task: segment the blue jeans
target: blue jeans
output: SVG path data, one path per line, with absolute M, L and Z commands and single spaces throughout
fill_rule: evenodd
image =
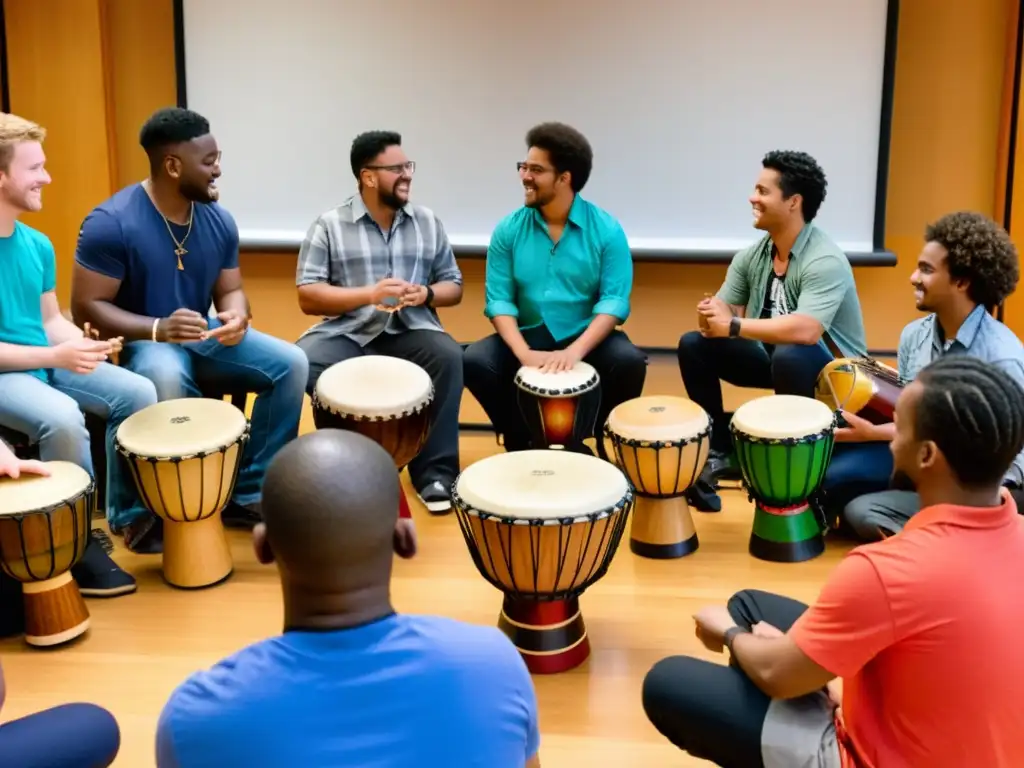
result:
M 26 372 L 0 373 L 0 424 L 23 433 L 36 445 L 42 461 L 67 461 L 79 465 L 96 479 L 83 411 L 104 419 L 106 425 L 106 480 L 107 520 L 112 525 L 118 520 L 146 513 L 130 473 L 114 447 L 114 437 L 120 424 L 131 415 L 157 402 L 157 394 L 153 384 L 142 377 L 109 363 L 101 363 L 91 374 L 78 374 L 62 369 L 48 371 L 48 383 Z
M 297 346 L 250 328 L 239 344 L 226 347 L 216 340 L 179 344 L 138 341 L 125 344 L 121 357 L 121 365 L 153 382 L 160 401 L 190 397 L 202 397 L 204 389 L 212 387 L 220 391 L 244 389 L 257 395 L 251 417 L 251 435 L 243 456 L 233 498 L 238 505 L 251 506 L 259 503 L 262 493 L 262 483 L 269 462 L 284 445 L 297 437 L 308 373 L 308 362 L 305 354 Z M 221 324 L 214 318 L 208 318 L 211 329 Z
M 106 768 L 112 764 L 120 749 L 121 738 L 118 723 L 111 713 L 93 704 L 78 703 L 62 705 L 15 720 L 0 724 L 0 764 L 20 768 Z

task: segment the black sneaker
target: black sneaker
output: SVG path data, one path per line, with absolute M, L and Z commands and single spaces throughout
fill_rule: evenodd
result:
M 71 573 L 76 581 L 83 596 L 108 598 L 133 593 L 138 589 L 135 579 L 121 568 L 112 560 L 96 537 L 90 534 L 90 539 L 82 559 L 72 568 Z
M 446 485 L 440 481 L 434 481 L 418 491 L 418 496 L 421 501 L 429 512 L 433 514 L 444 514 L 451 511 L 450 484 Z
M 738 481 L 743 478 L 733 453 L 728 453 L 716 450 L 711 450 L 702 476 L 713 486 L 717 487 L 720 480 L 733 481 Z
M 123 528 L 121 532 L 126 548 L 130 551 L 137 554 L 160 554 L 163 550 L 163 520 L 155 515 L 150 514 L 141 517 Z
M 713 486 L 702 476 L 686 493 L 685 497 L 688 503 L 699 511 L 706 512 L 720 512 L 722 507 L 721 499 Z

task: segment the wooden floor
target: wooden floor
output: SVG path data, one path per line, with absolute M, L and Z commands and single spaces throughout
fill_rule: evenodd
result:
M 694 638 L 692 615 L 701 605 L 724 602 L 733 592 L 749 586 L 775 591 L 806 601 L 814 600 L 824 579 L 850 545 L 832 540 L 824 556 L 805 564 L 772 564 L 753 559 L 746 551 L 753 510 L 741 491 L 724 491 L 724 510 L 717 514 L 694 513 L 701 546 L 692 556 L 674 561 L 647 561 L 631 554 L 625 538 L 606 577 L 586 592 L 581 602 L 593 649 L 590 659 L 578 669 L 556 676 L 535 677 L 542 732 L 541 758 L 544 768 L 614 767 L 618 768 L 705 765 L 668 745 L 647 722 L 640 703 L 640 684 L 649 667 L 665 655 L 684 653 L 712 658 Z M 185 593 L 166 586 L 161 579 L 159 557 L 130 555 L 119 545 L 114 557 L 140 580 L 137 594 L 110 600 L 88 600 L 93 619 L 90 632 L 72 647 L 50 651 L 31 650 L 19 640 L 0 641 L 0 653 L 7 681 L 7 699 L 0 720 L 5 721 L 51 706 L 73 701 L 90 701 L 111 709 L 122 726 L 122 749 L 115 766 L 142 768 L 154 765 L 154 732 L 161 707 L 176 685 L 194 671 L 211 665 L 242 647 L 280 632 L 281 600 L 275 569 L 257 565 L 246 533 L 230 532 L 237 569 L 231 581 L 211 590 Z M 415 507 L 421 553 L 411 562 L 396 560 L 392 597 L 399 611 L 444 615 L 479 624 L 494 624 L 502 596 L 475 571 L 453 515 L 436 518 Z M 463 465 L 498 451 L 492 435 L 463 437 Z

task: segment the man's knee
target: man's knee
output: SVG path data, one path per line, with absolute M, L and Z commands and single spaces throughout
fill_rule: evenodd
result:
M 689 684 L 696 670 L 702 664 L 699 660 L 684 656 L 671 656 L 660 660 L 654 664 L 644 677 L 641 695 L 644 712 L 651 723 L 665 735 L 669 725 L 676 731 L 680 722 L 686 720 L 693 702 L 691 698 L 699 699 L 703 692 L 691 692 Z
M 639 347 L 627 339 L 623 339 L 624 343 L 620 344 L 616 350 L 616 358 L 615 362 L 617 367 L 630 376 L 645 375 L 648 364 L 648 355 Z
M 464 351 L 461 345 L 446 333 L 439 333 L 432 350 L 431 354 L 436 358 L 439 371 L 443 373 L 450 382 L 453 387 L 462 388 L 464 365 Z
M 497 375 L 499 366 L 500 346 L 504 343 L 498 338 L 489 337 L 469 345 L 462 354 L 463 376 L 467 386 L 487 386 Z
M 777 393 L 807 396 L 811 396 L 818 376 L 828 361 L 827 353 L 818 345 L 790 344 L 782 344 L 775 347 L 771 357 L 771 368 L 774 387 Z
M 70 397 L 54 390 L 55 397 L 46 402 L 46 419 L 40 423 L 40 429 L 38 433 L 29 435 L 32 442 L 48 439 L 55 439 L 77 443 L 88 443 L 89 437 L 85 421 L 85 415 L 77 402 Z
M 858 539 L 867 542 L 878 541 L 897 532 L 901 526 L 887 511 L 883 494 L 866 494 L 858 497 L 847 503 L 843 511 L 843 517 L 847 525 Z
M 158 400 L 164 401 L 188 397 L 187 379 L 189 375 L 184 358 L 187 353 L 180 349 L 168 345 L 145 349 L 145 354 L 135 354 L 131 356 L 127 367 L 134 373 L 147 379 L 154 385 Z
M 119 379 L 119 388 L 117 396 L 122 408 L 126 414 L 136 413 L 158 402 L 158 394 L 155 384 L 148 378 L 125 370 L 127 375 Z
M 691 331 L 682 335 L 679 340 L 677 348 L 677 354 L 680 364 L 699 358 L 710 340 L 701 335 L 700 331 Z

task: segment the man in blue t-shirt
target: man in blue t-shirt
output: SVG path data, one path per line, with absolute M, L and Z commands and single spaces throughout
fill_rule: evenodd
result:
M 217 203 L 220 151 L 206 119 L 189 109 L 160 109 L 144 124 L 139 139 L 150 160 L 150 178 L 124 188 L 92 211 L 82 225 L 77 246 L 72 308 L 77 322 L 88 321 L 105 335 L 125 338 L 121 364 L 153 381 L 160 400 L 199 396 L 210 390 L 243 389 L 257 393 L 251 419 L 251 434 L 237 480 L 234 497 L 222 514 L 226 523 L 251 527 L 259 518 L 258 506 L 265 467 L 278 450 L 297 435 L 308 371 L 307 358 L 298 347 L 249 328 L 250 312 L 242 284 L 238 255 L 239 234 L 232 216 Z M 124 515 L 110 521 L 112 529 L 124 534 L 126 545 L 134 551 L 157 552 L 161 547 L 159 521 L 151 515 Z
M 157 401 L 152 383 L 105 361 L 119 349 L 120 342 L 94 340 L 62 315 L 56 293 L 56 256 L 49 237 L 17 220 L 24 213 L 42 209 L 42 190 L 51 180 L 45 168 L 45 129 L 16 115 L 0 114 L 0 427 L 26 437 L 43 461 L 66 461 L 79 465 L 106 487 L 107 517 L 144 512 L 132 478 L 122 469 L 111 438 L 122 420 Z M 84 596 L 109 597 L 135 592 L 137 582 L 112 561 L 92 534 L 82 559 L 71 572 Z M 106 423 L 107 478 L 95 478 L 91 441 L 83 413 L 88 412 Z M 3 628 L 17 631 L 18 625 Z
M 283 587 L 284 634 L 253 644 L 209 669 L 195 674 L 175 690 L 159 718 L 156 740 L 157 768 L 337 766 L 480 768 L 539 768 L 539 733 L 536 698 L 530 676 L 517 650 L 499 630 L 436 617 L 397 614 L 390 601 L 390 585 L 400 480 L 390 455 L 375 441 L 351 431 L 325 430 L 304 435 L 281 450 L 268 469 L 262 505 L 264 520 L 254 531 L 254 546 L 261 563 L 276 563 Z

